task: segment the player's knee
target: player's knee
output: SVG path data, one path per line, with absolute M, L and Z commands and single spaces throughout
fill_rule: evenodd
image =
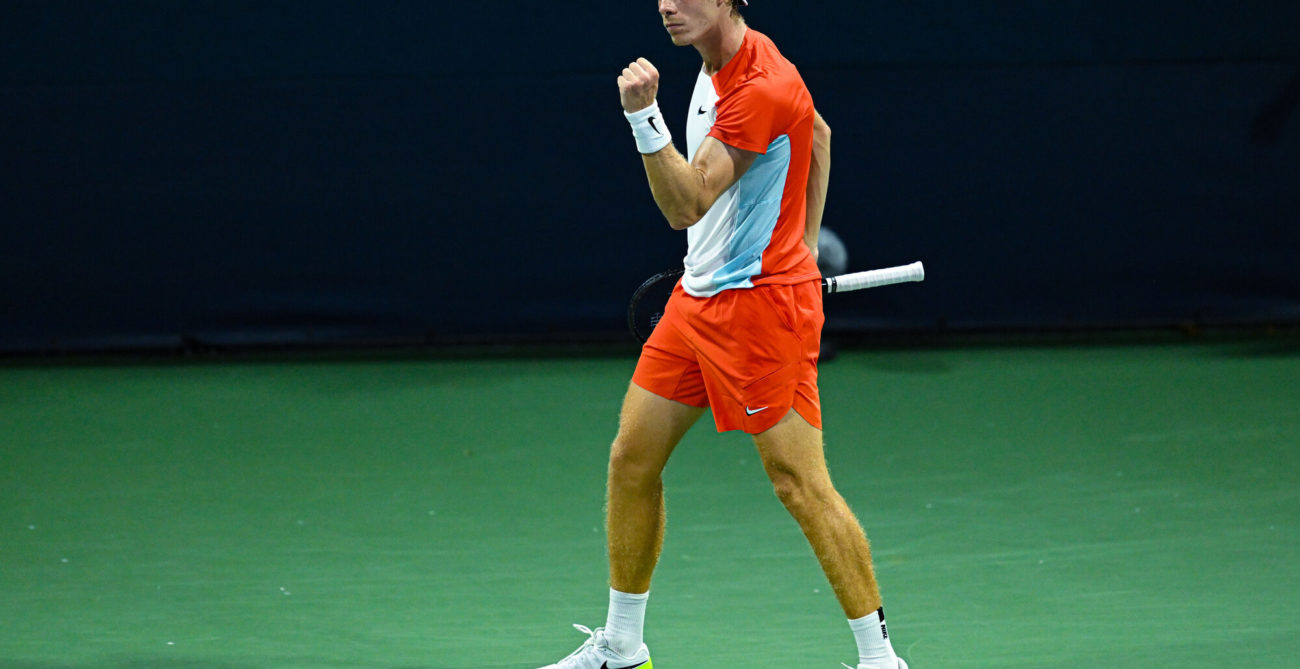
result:
M 834 490 L 818 481 L 816 477 L 807 476 L 793 470 L 783 469 L 769 469 L 769 474 L 775 494 L 782 504 L 793 514 L 797 516 L 823 507 L 835 494 Z
M 621 437 L 614 441 L 610 453 L 608 474 L 611 485 L 618 485 L 622 487 L 637 487 L 657 485 L 661 480 L 662 467 L 633 442 Z
M 789 470 L 770 470 L 769 474 L 775 494 L 782 504 L 792 511 L 804 505 L 808 497 L 808 490 L 803 479 L 796 472 Z

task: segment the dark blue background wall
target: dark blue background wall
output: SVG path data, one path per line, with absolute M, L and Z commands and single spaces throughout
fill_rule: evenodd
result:
M 645 275 L 679 262 L 685 242 L 659 219 L 618 103 L 614 78 L 627 60 L 646 55 L 664 73 L 660 104 L 684 116 L 699 57 L 667 42 L 650 0 L 577 3 L 282 1 L 9 0 L 0 30 L 0 351 L 275 343 L 409 341 L 618 333 L 627 296 Z M 799 65 L 835 137 L 827 223 L 846 241 L 854 269 L 925 260 L 928 282 L 837 297 L 827 305 L 831 328 L 1049 327 L 1300 321 L 1300 3 L 1175 0 L 1140 2 L 919 0 L 915 2 L 800 3 L 757 0 L 747 15 Z

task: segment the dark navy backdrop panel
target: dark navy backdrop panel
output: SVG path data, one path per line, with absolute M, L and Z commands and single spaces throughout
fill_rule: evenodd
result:
M 680 261 L 685 241 L 658 217 L 618 103 L 614 77 L 626 61 L 644 54 L 663 71 L 661 102 L 681 139 L 698 57 L 666 42 L 649 0 L 559 8 L 550 3 L 32 1 L 8 3 L 0 34 L 0 351 L 228 344 L 447 340 L 617 333 L 627 296 L 644 276 Z M 831 328 L 1043 327 L 1300 320 L 1300 118 L 1300 4 L 1288 2 L 1035 2 L 795 3 L 758 0 L 748 13 L 798 63 L 833 131 L 834 156 L 826 223 L 845 239 L 854 268 L 925 260 L 927 283 L 837 297 L 827 303 Z

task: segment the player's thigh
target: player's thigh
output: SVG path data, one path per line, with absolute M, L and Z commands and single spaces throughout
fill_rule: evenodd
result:
M 618 434 L 611 449 L 611 470 L 618 468 L 631 468 L 638 472 L 658 474 L 666 464 L 673 450 L 693 424 L 701 417 L 705 409 L 688 405 L 659 396 L 632 383 L 625 396 L 620 418 Z
M 831 487 L 829 474 L 824 455 L 823 432 L 811 424 L 796 411 L 790 410 L 775 426 L 753 437 L 760 458 L 768 475 L 778 487 L 789 485 L 823 487 Z

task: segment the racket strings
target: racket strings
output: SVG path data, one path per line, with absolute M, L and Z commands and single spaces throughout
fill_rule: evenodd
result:
M 648 279 L 635 291 L 628 310 L 628 325 L 635 338 L 644 343 L 665 314 L 665 305 L 679 278 L 683 273 L 683 269 L 674 269 L 657 274 Z

